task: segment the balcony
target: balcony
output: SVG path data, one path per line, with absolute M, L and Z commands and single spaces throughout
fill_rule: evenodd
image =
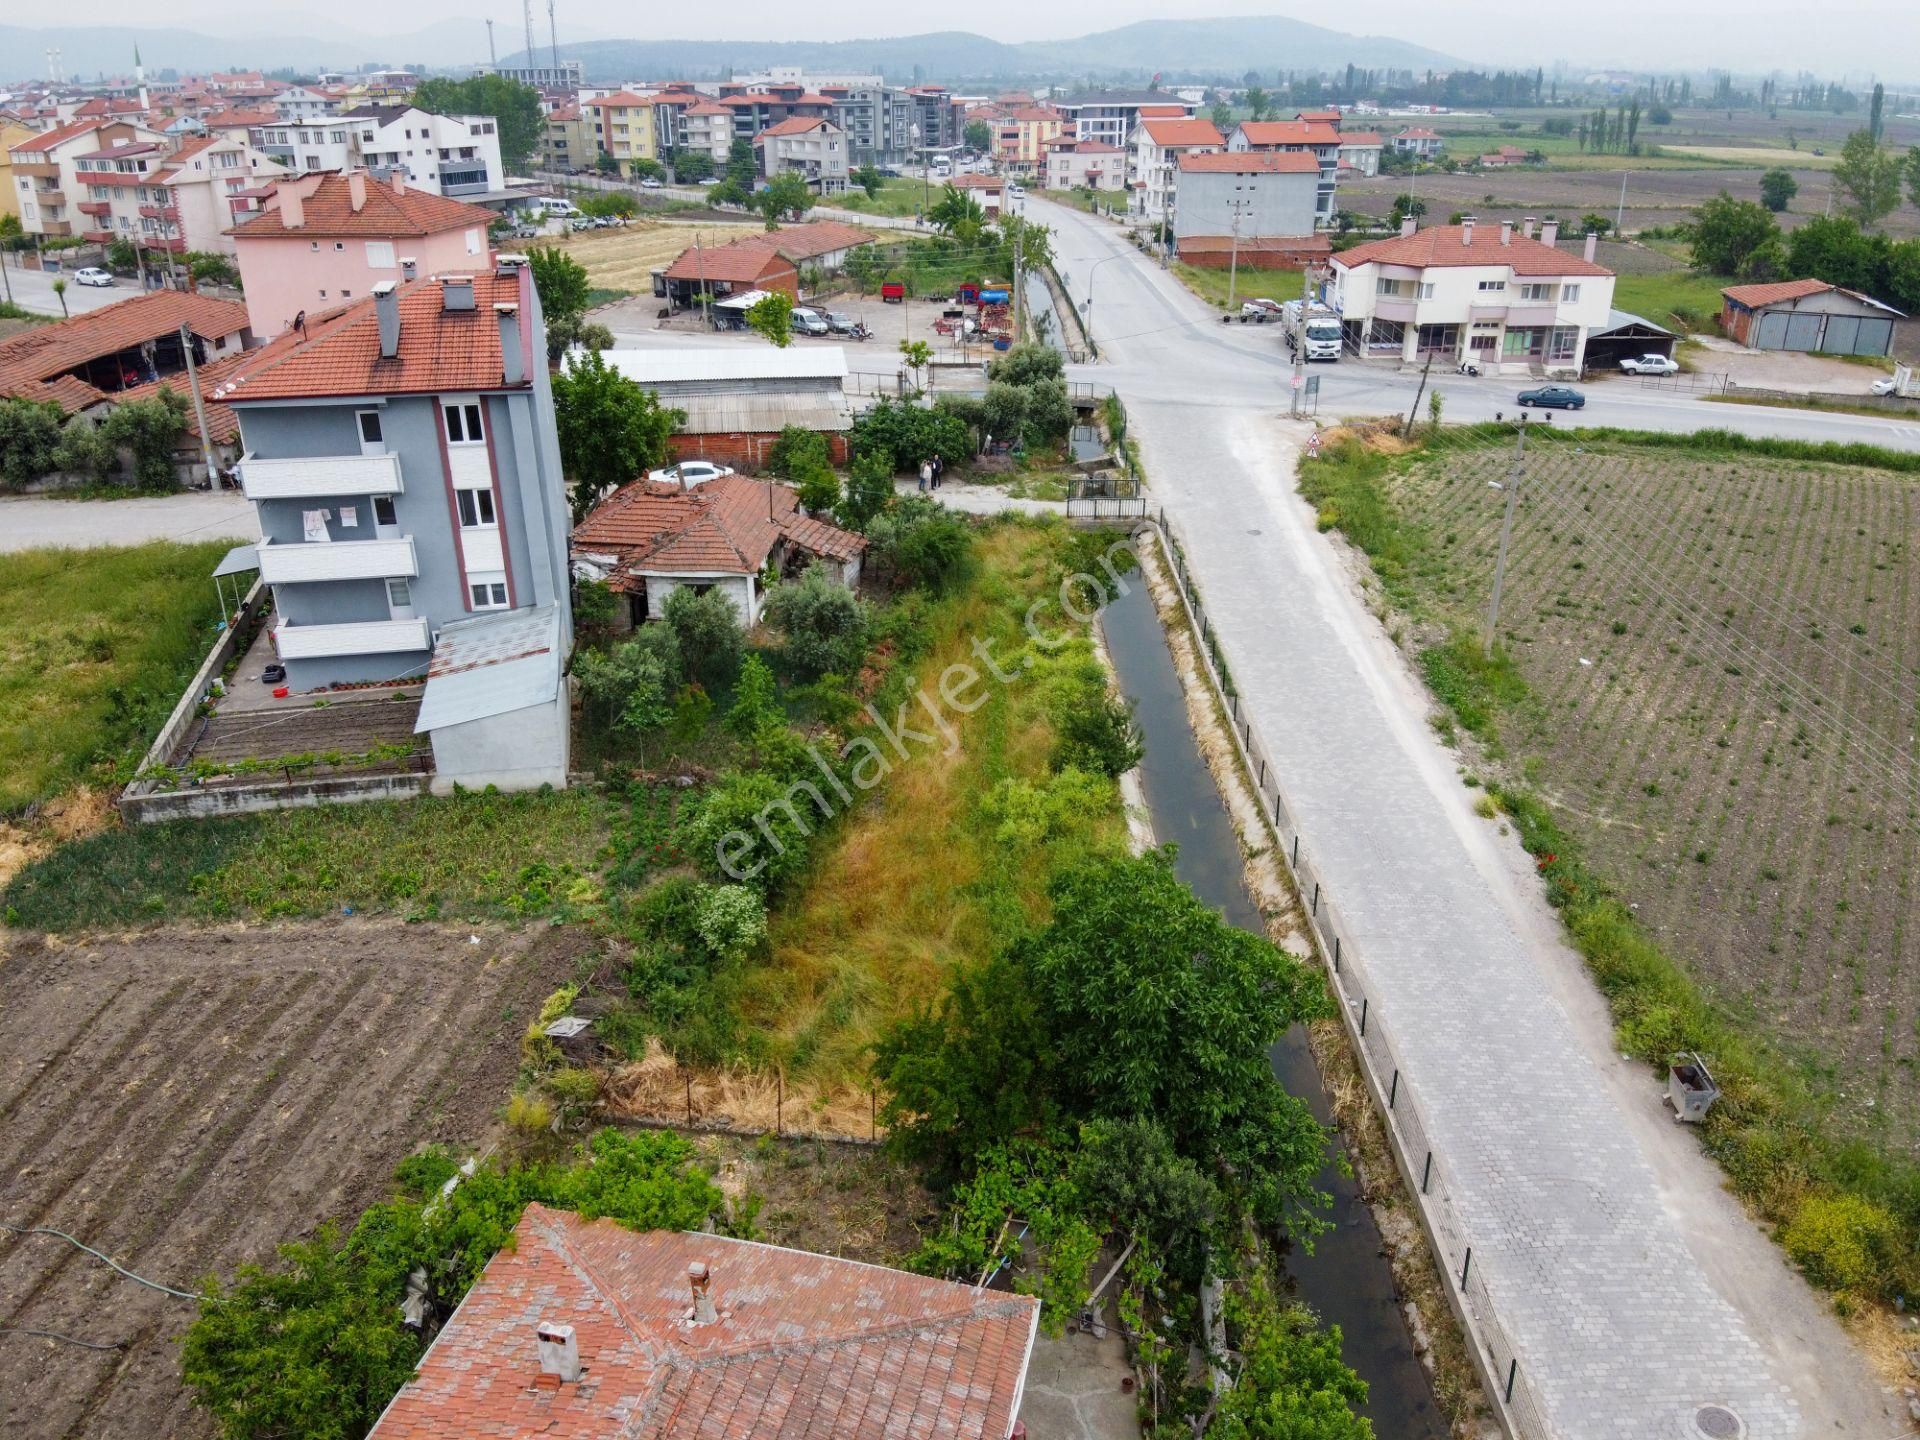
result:
M 67 237 L 73 234 L 72 223 L 64 219 L 48 219 L 43 217 L 39 223 L 39 233 L 52 237 Z
M 33 190 L 30 196 L 36 203 L 44 207 L 60 207 L 66 204 L 68 198 L 63 190 L 55 187 L 47 187 Z
M 111 229 L 101 228 L 99 229 L 89 229 L 82 232 L 82 238 L 92 243 L 101 244 L 111 244 L 116 237 Z
M 1414 323 L 1417 315 L 1417 301 L 1411 298 L 1388 296 L 1377 296 L 1373 308 L 1374 319 L 1392 321 L 1404 324 Z
M 278 656 L 283 660 L 308 660 L 372 654 L 387 654 L 425 651 L 431 647 L 426 619 L 412 619 L 309 625 L 298 625 L 284 621 L 273 630 Z
M 177 206 L 173 204 L 143 204 L 138 207 L 138 212 L 143 218 L 162 220 L 173 223 L 178 223 L 179 213 Z
M 79 202 L 76 208 L 83 214 L 99 218 L 105 218 L 111 216 L 111 202 L 103 200 Z
M 256 552 L 262 577 L 269 585 L 329 581 L 417 577 L 418 566 L 411 537 L 387 540 L 280 543 L 262 542 Z
M 60 174 L 59 165 L 51 161 L 41 162 L 16 159 L 11 167 L 16 176 L 58 180 Z
M 369 495 L 395 495 L 404 492 L 398 455 L 388 454 L 268 459 L 261 459 L 250 454 L 243 457 L 238 466 L 244 493 L 249 500 L 300 499 Z

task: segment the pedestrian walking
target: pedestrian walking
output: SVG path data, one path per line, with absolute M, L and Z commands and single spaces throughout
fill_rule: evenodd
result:
M 940 488 L 944 466 L 943 458 L 937 452 L 931 459 L 932 488 L 936 490 Z
M 929 490 L 932 480 L 932 466 L 930 461 L 923 460 L 919 466 L 918 477 L 918 490 L 923 493 Z

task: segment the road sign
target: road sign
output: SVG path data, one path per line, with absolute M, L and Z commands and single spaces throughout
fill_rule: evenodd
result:
M 1305 383 L 1305 377 L 1295 373 L 1291 378 L 1291 385 L 1293 389 L 1298 390 L 1302 388 Z
M 1317 400 L 1320 388 L 1321 377 L 1317 374 L 1306 378 L 1305 387 L 1305 397 L 1309 400 Z

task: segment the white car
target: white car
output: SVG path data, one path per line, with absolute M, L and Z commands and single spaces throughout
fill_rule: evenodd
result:
M 105 287 L 112 287 L 115 283 L 114 277 L 106 270 L 96 267 L 86 267 L 75 272 L 74 282 L 82 286 Z
M 689 488 L 723 476 L 735 474 L 732 468 L 701 460 L 687 460 L 672 466 L 648 472 L 647 479 L 652 482 L 670 484 L 683 484 Z
M 1891 396 L 1898 393 L 1896 377 L 1886 376 L 1874 381 L 1870 386 L 1870 393 L 1876 396 Z
M 657 178 L 649 177 L 644 177 L 639 183 L 640 188 L 647 189 L 659 189 L 663 188 L 663 182 Z
M 1665 356 L 1649 354 L 1621 359 L 1620 367 L 1625 373 L 1641 375 L 1669 375 L 1679 373 L 1680 367 L 1675 361 Z

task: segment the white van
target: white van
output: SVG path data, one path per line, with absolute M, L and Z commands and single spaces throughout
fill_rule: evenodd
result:
M 790 313 L 790 328 L 791 332 L 813 336 L 825 336 L 831 333 L 831 328 L 826 318 L 814 310 L 803 307 L 796 307 Z
M 569 200 L 558 197 L 536 197 L 531 203 L 545 212 L 548 217 L 571 218 L 577 216 L 582 212 Z

